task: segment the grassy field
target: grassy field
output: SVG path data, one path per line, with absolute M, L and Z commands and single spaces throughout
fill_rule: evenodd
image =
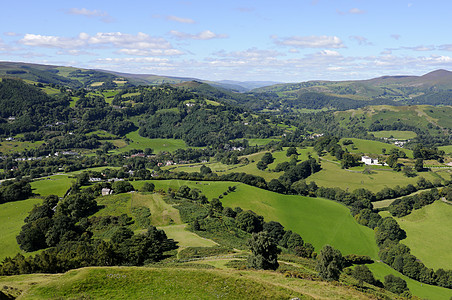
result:
M 0 152 L 6 154 L 25 151 L 24 150 L 37 148 L 44 143 L 43 141 L 31 142 L 10 141 L 4 141 L 0 143 Z
M 391 137 L 400 140 L 406 140 L 415 138 L 417 135 L 415 132 L 411 131 L 378 131 L 374 132 L 368 132 L 376 137 L 381 138 L 389 138 Z
M 157 153 L 163 151 L 171 152 L 181 148 L 185 149 L 187 146 L 183 140 L 173 139 L 150 139 L 139 135 L 137 130 L 133 132 L 129 133 L 125 136 L 132 141 L 128 145 L 123 143 L 120 148 L 110 152 L 115 153 L 120 153 L 128 151 L 134 149 L 144 150 L 145 148 L 149 148 L 153 149 L 153 153 Z M 120 145 L 116 143 L 116 147 Z
M 185 230 L 187 224 L 183 224 L 179 225 L 175 225 L 161 226 L 157 228 L 163 229 L 168 237 L 178 242 L 179 249 L 189 247 L 210 247 L 218 245 L 211 240 L 203 238 L 192 232 Z
M 227 190 L 228 186 L 235 185 L 236 191 L 225 196 L 222 200 L 224 206 L 228 206 L 233 208 L 238 206 L 245 210 L 249 209 L 263 216 L 266 221 L 278 221 L 286 228 L 299 233 L 305 241 L 312 243 L 317 250 L 326 244 L 330 244 L 339 249 L 345 254 L 354 253 L 376 257 L 378 250 L 374 240 L 374 234 L 372 230 L 357 223 L 345 206 L 330 200 L 297 196 L 283 195 L 260 189 L 239 183 L 227 182 L 195 182 L 176 180 L 164 180 L 160 181 L 154 180 L 155 188 L 166 190 L 170 187 L 177 188 L 182 185 L 186 185 L 192 188 L 198 188 L 210 199 L 218 196 Z M 139 182 L 134 182 L 134 185 L 138 184 L 144 184 Z
M 98 204 L 104 207 L 96 213 L 95 216 L 102 216 L 111 215 L 118 216 L 122 214 L 128 214 L 129 216 L 133 216 L 132 212 L 132 208 L 137 207 L 146 207 L 150 209 L 151 213 L 151 224 L 157 226 L 161 226 L 173 224 L 182 224 L 178 210 L 167 204 L 163 201 L 161 195 L 156 194 L 126 193 L 128 194 L 111 195 L 100 197 L 97 200 Z
M 12 276 L 0 278 L 0 285 L 14 287 L 24 291 L 23 299 L 291 299 L 295 297 L 302 299 L 368 299 L 369 297 L 347 286 L 319 281 L 302 280 L 294 278 L 286 278 L 282 273 L 265 271 L 252 271 L 222 270 L 216 269 L 208 270 L 184 268 L 106 267 L 102 268 L 87 268 L 72 270 L 63 274 L 48 275 L 39 274 Z
M 0 221 L 1 225 L 0 236 L 0 260 L 1 262 L 5 256 L 15 256 L 18 252 L 25 254 L 24 252 L 20 250 L 15 237 L 19 234 L 21 228 L 24 224 L 24 220 L 27 216 L 29 211 L 33 208 L 33 206 L 42 202 L 42 199 L 26 199 L 28 200 L 17 201 L 0 204 Z
M 382 148 L 386 149 L 387 154 L 391 149 L 396 148 L 406 153 L 409 158 L 413 158 L 413 154 L 411 150 L 401 148 L 394 145 L 381 142 L 377 141 L 366 140 L 354 138 L 347 138 L 347 140 L 352 140 L 354 144 L 343 146 L 351 153 L 377 154 L 382 154 Z M 342 144 L 342 141 L 346 139 L 341 139 L 340 143 Z
M 407 232 L 407 238 L 401 242 L 410 247 L 412 254 L 418 258 L 427 266 L 436 269 L 441 268 L 448 269 L 452 269 L 452 253 L 450 250 L 452 247 L 452 239 L 450 239 L 450 230 L 452 227 L 452 206 L 441 201 L 437 201 L 432 204 L 413 211 L 410 215 L 400 218 L 396 218 L 402 229 Z
M 441 146 L 437 148 L 444 151 L 445 151 L 446 154 L 452 154 L 452 145 L 447 145 L 449 146 Z
M 452 290 L 448 289 L 421 283 L 417 281 L 411 279 L 401 274 L 395 270 L 391 268 L 385 264 L 380 262 L 375 263 L 367 266 L 373 272 L 374 276 L 381 281 L 384 282 L 384 276 L 391 274 L 395 276 L 400 277 L 406 281 L 407 285 L 410 290 L 412 294 L 422 299 L 439 300 L 446 300 L 452 298 Z
M 41 196 L 45 196 L 53 194 L 62 197 L 70 187 L 72 183 L 76 179 L 71 178 L 67 175 L 54 175 L 45 178 L 34 181 L 31 184 L 32 189 L 33 193 L 41 195 Z
M 405 186 L 409 184 L 415 184 L 420 176 L 421 176 L 428 180 L 432 181 L 436 178 L 439 178 L 432 172 L 425 172 L 416 177 L 409 178 L 404 176 L 402 172 L 397 172 L 390 170 L 375 170 L 374 173 L 369 175 L 354 171 L 349 171 L 341 168 L 339 164 L 333 162 L 321 160 L 322 170 L 310 176 L 306 180 L 307 182 L 314 181 L 318 186 L 331 187 L 339 187 L 352 191 L 359 188 L 365 188 L 375 192 L 382 190 L 385 187 Z

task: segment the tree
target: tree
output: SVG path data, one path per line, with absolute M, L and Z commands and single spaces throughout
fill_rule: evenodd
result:
M 363 281 L 372 285 L 376 285 L 378 281 L 374 278 L 373 274 L 366 265 L 357 265 L 353 270 L 351 276 L 360 281 L 360 285 L 363 285 Z
M 272 179 L 268 184 L 268 189 L 277 193 L 285 193 L 286 191 L 286 189 L 284 185 L 277 179 Z
M 397 294 L 401 294 L 404 292 L 409 290 L 407 286 L 406 281 L 399 277 L 397 277 L 391 274 L 384 276 L 384 288 L 392 292 Z
M 295 147 L 289 147 L 286 152 L 286 156 L 289 157 L 291 157 L 293 155 L 298 155 L 297 150 Z
M 317 262 L 316 269 L 319 273 L 319 275 L 322 279 L 330 281 L 331 280 L 338 280 L 341 272 L 344 266 L 344 260 L 340 251 L 334 248 L 329 245 L 325 245 L 320 251 L 319 255 L 317 257 Z
M 153 192 L 155 188 L 155 187 L 154 183 L 145 182 L 141 189 L 139 190 L 142 192 Z
M 247 263 L 248 267 L 257 269 L 272 270 L 276 270 L 279 265 L 277 259 L 278 254 L 281 253 L 279 249 L 267 232 L 260 232 L 258 233 L 253 233 L 252 237 L 248 241 L 248 245 L 251 251 L 251 254 L 248 258 Z
M 236 218 L 237 227 L 240 229 L 249 233 L 254 233 L 262 231 L 263 227 L 263 218 L 262 216 L 258 216 L 253 212 L 248 210 L 248 211 L 239 212 Z
M 132 184 L 130 182 L 126 181 L 116 181 L 112 184 L 112 188 L 114 192 L 118 194 L 120 193 L 124 193 L 129 192 L 134 190 L 134 188 Z
M 424 170 L 423 161 L 423 159 L 422 158 L 418 158 L 415 160 L 415 164 L 414 169 L 418 172 L 420 172 Z
M 278 222 L 272 221 L 268 222 L 263 224 L 263 230 L 267 232 L 269 235 L 269 236 L 273 238 L 273 240 L 277 243 L 281 240 L 285 233 L 284 227 Z
M 204 165 L 202 165 L 200 169 L 200 173 L 203 175 L 206 175 L 212 173 L 212 172 L 211 168 Z

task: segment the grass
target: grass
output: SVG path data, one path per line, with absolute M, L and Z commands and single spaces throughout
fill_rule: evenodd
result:
M 45 178 L 33 181 L 31 185 L 33 193 L 38 194 L 42 196 L 45 196 L 53 194 L 62 197 L 70 187 L 72 183 L 76 179 L 71 178 L 67 175 L 52 175 L 54 176 L 49 176 Z
M 382 148 L 386 149 L 386 153 L 389 153 L 390 150 L 394 148 L 401 150 L 406 153 L 409 158 L 413 158 L 413 154 L 411 150 L 401 148 L 394 145 L 385 143 L 378 141 L 365 140 L 361 139 L 353 138 L 345 138 L 340 141 L 342 145 L 342 141 L 346 139 L 348 140 L 352 140 L 354 144 L 343 146 L 351 153 L 377 154 L 382 154 Z
M 413 211 L 410 215 L 400 218 L 396 218 L 402 229 L 407 232 L 407 238 L 401 242 L 410 247 L 412 254 L 421 260 L 428 267 L 436 269 L 441 268 L 448 269 L 452 269 L 452 253 L 450 250 L 452 247 L 452 239 L 448 238 L 450 235 L 450 228 L 452 228 L 452 206 L 441 201 L 437 201 L 432 204 Z
M 199 182 L 176 180 L 153 180 L 157 189 L 167 190 L 169 186 L 176 189 L 182 185 L 186 185 L 192 188 L 198 188 L 210 199 L 217 197 L 225 191 L 232 185 L 236 186 L 236 191 L 225 196 L 222 200 L 223 205 L 234 208 L 238 206 L 246 210 L 250 209 L 263 216 L 267 222 L 272 220 L 280 222 L 285 228 L 299 233 L 305 241 L 312 243 L 317 250 L 327 243 L 341 250 L 343 254 L 353 253 L 367 255 L 376 258 L 378 250 L 374 240 L 374 234 L 372 230 L 357 223 L 346 207 L 336 202 L 320 198 L 312 198 L 299 196 L 283 195 L 260 189 L 239 183 L 229 182 Z
M 189 247 L 210 247 L 218 245 L 211 240 L 203 238 L 192 232 L 186 230 L 186 224 L 179 225 L 173 225 L 157 227 L 160 229 L 163 229 L 168 237 L 178 242 L 179 249 Z
M 121 148 L 115 150 L 114 152 L 120 153 L 129 151 L 133 149 L 137 149 L 142 150 L 149 148 L 153 149 L 153 153 L 158 153 L 163 151 L 170 152 L 174 151 L 178 149 L 186 149 L 187 147 L 183 140 L 173 139 L 152 139 L 140 136 L 137 131 L 129 133 L 125 136 L 132 141 L 127 145 L 123 144 Z
M 21 251 L 17 243 L 16 238 L 24 224 L 24 220 L 28 215 L 29 211 L 33 208 L 33 206 L 42 202 L 42 199 L 28 199 L 26 200 L 11 202 L 0 204 L 0 220 L 2 225 L 0 232 L 0 262 L 7 256 L 13 257 L 19 252 L 25 255 L 25 251 Z
M 374 132 L 368 132 L 378 138 L 388 138 L 392 137 L 399 140 L 406 140 L 415 138 L 417 135 L 415 132 L 411 131 L 378 131 Z
M 0 152 L 6 154 L 18 152 L 23 152 L 24 150 L 37 148 L 44 143 L 43 141 L 31 142 L 10 141 L 4 141 L 0 143 Z
M 447 145 L 449 146 L 441 146 L 437 148 L 440 150 L 446 151 L 444 152 L 447 154 L 452 154 L 452 145 Z
M 217 299 L 323 299 L 375 299 L 374 295 L 361 293 L 348 283 L 342 284 L 292 278 L 288 278 L 279 272 L 229 269 L 222 261 L 209 261 L 222 269 L 203 269 L 192 264 L 185 264 L 185 268 L 177 267 L 163 267 L 159 268 L 149 267 L 111 267 L 95 268 L 91 267 L 74 270 L 61 274 L 39 274 L 12 276 L 0 278 L 0 284 L 5 287 L 16 288 L 24 291 L 22 297 L 26 299 Z M 385 293 L 389 299 L 395 296 L 389 293 Z
M 352 191 L 359 188 L 365 188 L 370 190 L 373 192 L 377 192 L 381 190 L 385 187 L 405 186 L 409 184 L 416 184 L 419 177 L 423 177 L 428 180 L 433 181 L 436 177 L 433 172 L 425 172 L 416 177 L 409 178 L 404 176 L 402 172 L 397 172 L 390 170 L 372 170 L 375 172 L 369 175 L 358 172 L 350 171 L 341 168 L 340 165 L 329 161 L 321 160 L 322 170 L 312 175 L 306 179 L 307 182 L 314 181 L 318 186 L 329 187 L 339 187 L 345 190 Z
M 410 290 L 412 294 L 422 299 L 439 300 L 446 299 L 450 299 L 452 296 L 452 290 L 448 289 L 421 283 L 405 276 L 396 271 L 385 264 L 380 262 L 376 262 L 376 263 L 368 265 L 369 269 L 373 272 L 374 276 L 381 281 L 384 282 L 384 276 L 391 274 L 395 276 L 400 277 L 406 281 L 407 285 Z

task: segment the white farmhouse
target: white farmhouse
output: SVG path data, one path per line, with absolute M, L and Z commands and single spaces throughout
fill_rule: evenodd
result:
M 374 159 L 368 156 L 362 156 L 361 161 L 362 162 L 366 165 L 379 165 L 378 159 Z

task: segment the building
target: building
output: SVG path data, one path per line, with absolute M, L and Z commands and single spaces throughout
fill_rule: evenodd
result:
M 108 188 L 103 188 L 102 191 L 102 196 L 109 195 L 113 193 L 113 190 Z
M 366 165 L 379 165 L 378 159 L 374 159 L 368 156 L 362 156 L 361 161 L 362 162 Z

